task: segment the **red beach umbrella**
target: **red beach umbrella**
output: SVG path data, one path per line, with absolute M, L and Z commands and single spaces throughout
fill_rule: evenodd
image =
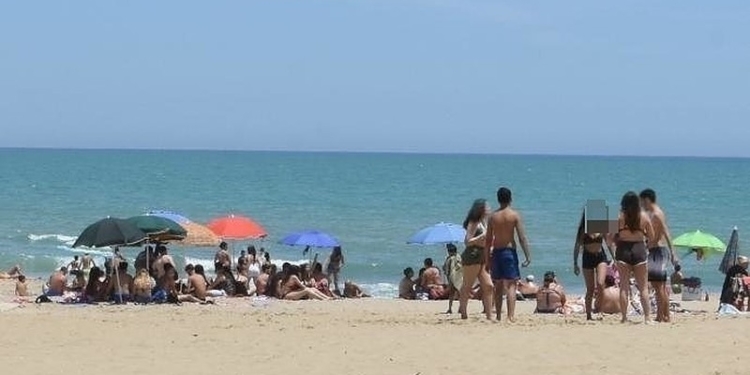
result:
M 267 232 L 261 225 L 250 219 L 242 216 L 231 215 L 229 216 L 215 219 L 208 223 L 207 227 L 219 237 L 225 240 L 242 240 L 262 238 L 267 236 Z

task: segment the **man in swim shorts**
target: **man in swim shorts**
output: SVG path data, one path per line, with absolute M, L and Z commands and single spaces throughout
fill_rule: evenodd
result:
M 657 243 L 648 243 L 648 280 L 656 291 L 657 311 L 656 322 L 670 322 L 669 303 L 669 297 L 667 287 L 667 263 L 670 262 L 674 266 L 678 264 L 677 258 L 672 246 L 669 230 L 666 221 L 665 215 L 663 211 L 656 202 L 656 194 L 654 190 L 650 189 L 645 189 L 639 195 L 644 210 L 649 215 L 654 232 L 654 237 Z
M 520 278 L 520 273 L 516 248 L 516 236 L 517 236 L 525 256 L 523 267 L 527 267 L 530 263 L 530 252 L 521 215 L 511 207 L 512 198 L 510 189 L 502 186 L 497 192 L 497 197 L 500 207 L 497 211 L 493 212 L 488 221 L 487 235 L 485 241 L 485 249 L 491 249 L 491 254 L 486 252 L 485 266 L 491 274 L 495 287 L 496 314 L 497 320 L 501 320 L 503 295 L 507 296 L 508 306 L 508 321 L 515 322 L 514 316 L 516 297 L 516 288 L 517 282 Z

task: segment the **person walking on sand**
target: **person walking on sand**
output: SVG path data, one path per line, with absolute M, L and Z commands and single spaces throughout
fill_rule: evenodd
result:
M 327 266 L 326 267 L 329 284 L 333 286 L 333 291 L 335 295 L 340 296 L 342 295 L 341 291 L 339 288 L 339 279 L 341 270 L 345 263 L 343 254 L 340 246 L 335 246 L 327 261 Z
M 639 293 L 644 315 L 644 320 L 647 324 L 651 322 L 648 286 L 647 251 L 646 242 L 655 243 L 654 230 L 646 213 L 641 209 L 639 197 L 636 193 L 629 191 L 621 199 L 621 211 L 618 218 L 618 232 L 615 237 L 616 247 L 615 251 L 620 282 L 620 304 L 622 308 L 622 323 L 627 323 L 627 310 L 630 287 L 629 283 L 632 274 L 634 276 Z
M 519 263 L 516 247 L 516 238 L 517 236 L 524 253 L 525 259 L 522 266 L 527 267 L 531 262 L 528 242 L 521 215 L 511 207 L 512 197 L 511 190 L 505 187 L 500 187 L 497 192 L 497 199 L 501 207 L 489 217 L 485 245 L 485 249 L 492 249 L 490 254 L 486 251 L 485 268 L 491 271 L 491 275 L 495 285 L 495 293 L 496 315 L 498 322 L 501 318 L 503 295 L 507 295 L 508 311 L 508 321 L 515 322 L 516 285 L 520 277 Z
M 671 242 L 671 237 L 666 221 L 666 217 L 662 209 L 656 202 L 656 194 L 654 190 L 650 189 L 645 189 L 639 194 L 641 203 L 645 211 L 649 216 L 654 232 L 653 237 L 655 242 L 648 242 L 648 280 L 656 291 L 657 322 L 670 322 L 671 318 L 669 310 L 669 300 L 667 270 L 667 263 L 670 262 L 674 268 L 679 263 Z
M 585 308 L 587 320 L 593 320 L 592 314 L 593 310 L 593 302 L 595 290 L 601 294 L 605 287 L 605 278 L 607 274 L 607 269 L 609 261 L 604 250 L 605 238 L 601 233 L 585 233 L 585 213 L 583 213 L 578 227 L 575 245 L 573 254 L 574 258 L 574 272 L 576 276 L 580 275 L 581 269 L 578 262 L 579 254 L 583 249 L 581 258 L 584 278 L 586 288 L 585 301 Z
M 447 252 L 447 256 L 443 266 L 443 272 L 446 276 L 446 280 L 448 285 L 448 309 L 446 314 L 452 314 L 452 308 L 454 300 L 458 298 L 459 290 L 462 289 L 463 279 L 462 266 L 461 261 L 457 253 L 457 247 L 453 244 L 450 243 L 446 245 Z
M 490 208 L 485 199 L 476 199 L 472 205 L 463 223 L 463 227 L 466 231 L 466 236 L 464 240 L 465 248 L 461 255 L 463 278 L 459 302 L 459 311 L 462 319 L 468 319 L 467 308 L 475 281 L 479 280 L 480 289 L 484 311 L 487 319 L 492 320 L 492 300 L 493 286 L 491 278 L 485 267 L 487 258 L 485 245 L 486 229 L 486 222 L 490 212 Z

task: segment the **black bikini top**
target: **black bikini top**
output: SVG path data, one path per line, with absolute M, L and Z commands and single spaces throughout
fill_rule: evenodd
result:
M 602 235 L 600 234 L 593 235 L 593 236 L 588 234 L 584 234 L 582 242 L 583 242 L 583 245 L 587 245 L 601 243 L 603 239 Z

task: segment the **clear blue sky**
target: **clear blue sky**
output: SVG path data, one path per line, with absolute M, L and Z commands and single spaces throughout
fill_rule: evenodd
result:
M 750 4 L 747 0 L 666 2 L 410 0 L 264 1 L 98 1 L 6 2 L 0 14 L 0 147 L 104 147 L 449 152 L 750 156 Z

